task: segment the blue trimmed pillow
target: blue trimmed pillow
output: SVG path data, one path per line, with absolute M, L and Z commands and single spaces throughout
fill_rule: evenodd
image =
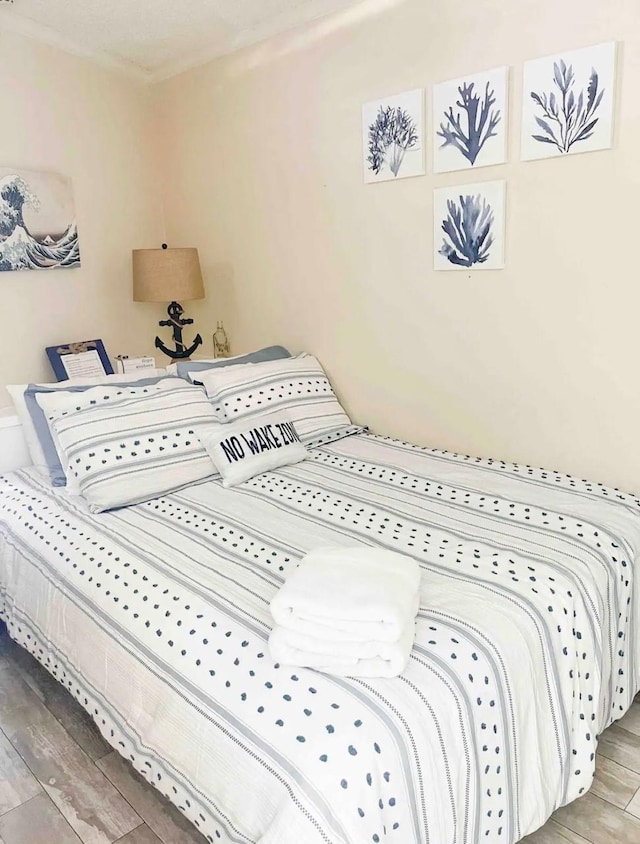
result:
M 148 384 L 155 380 L 168 377 L 165 370 L 156 369 L 141 376 L 131 373 L 127 375 L 106 375 L 101 378 L 72 379 L 51 384 L 8 384 L 6 389 L 11 397 L 23 431 L 32 464 L 39 474 L 51 481 L 54 486 L 64 486 L 65 480 L 60 468 L 60 463 L 55 452 L 48 427 L 44 421 L 42 413 L 33 398 L 35 394 L 41 392 L 89 390 L 99 384 Z
M 258 363 L 273 360 L 290 358 L 291 356 L 287 349 L 279 345 L 274 345 L 246 354 L 229 358 L 222 358 L 210 360 L 192 361 L 180 361 L 175 364 L 177 376 L 189 380 L 193 380 L 193 375 L 208 370 L 253 363 Z
M 75 385 L 65 383 L 64 387 L 29 384 L 24 391 L 23 399 L 42 453 L 43 463 L 38 466 L 41 472 L 48 474 L 53 486 L 65 486 L 67 482 L 66 476 L 60 461 L 46 417 L 45 412 L 38 402 L 38 395 L 55 393 L 57 395 L 84 393 L 99 386 L 113 390 L 116 386 L 120 389 L 130 387 L 135 388 L 153 385 L 169 378 L 165 375 L 156 377 L 113 381 L 106 380 L 104 384 L 91 383 Z
M 70 474 L 92 512 L 100 512 L 141 502 L 217 475 L 216 467 L 198 437 L 203 428 L 217 425 L 211 404 L 200 388 L 179 381 L 176 385 L 150 387 L 146 393 L 116 398 L 78 410 L 76 406 L 56 412 L 50 420 L 56 441 L 62 452 Z

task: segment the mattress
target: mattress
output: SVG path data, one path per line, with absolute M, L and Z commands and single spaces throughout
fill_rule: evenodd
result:
M 56 676 L 91 714 L 107 740 L 191 819 L 211 842 L 259 842 L 263 844 L 428 844 L 513 843 L 542 825 L 553 810 L 585 793 L 591 785 L 598 734 L 629 707 L 639 684 L 637 559 L 640 546 L 640 507 L 636 498 L 565 475 L 422 448 L 370 434 L 358 434 L 316 449 L 300 464 L 262 475 L 232 490 L 210 480 L 158 499 L 110 513 L 91 515 L 80 499 L 50 488 L 30 469 L 0 477 L 0 614 L 11 634 Z M 269 601 L 305 553 L 318 546 L 365 544 L 407 552 L 421 563 L 422 585 L 415 644 L 407 671 L 395 679 L 348 679 L 272 663 L 268 652 Z

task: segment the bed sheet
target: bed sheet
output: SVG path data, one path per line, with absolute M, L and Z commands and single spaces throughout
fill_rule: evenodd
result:
M 198 826 L 210 841 L 274 844 L 378 844 L 476 844 L 487 841 L 512 844 L 542 824 L 555 808 L 583 794 L 591 786 L 598 733 L 627 710 L 638 687 L 638 591 L 634 583 L 640 542 L 640 506 L 635 498 L 566 475 L 427 449 L 367 433 L 315 449 L 303 463 L 260 476 L 230 491 L 214 480 L 120 511 L 92 516 L 79 499 L 49 488 L 29 469 L 0 477 L 0 613 L 12 636 L 48 667 L 93 716 L 107 740 Z M 410 665 L 400 678 L 371 680 L 337 678 L 272 663 L 268 653 L 269 601 L 303 555 L 316 546 L 377 545 L 414 555 L 422 569 L 421 601 Z

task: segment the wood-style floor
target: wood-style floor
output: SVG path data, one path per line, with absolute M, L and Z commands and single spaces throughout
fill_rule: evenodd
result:
M 0 624 L 0 844 L 186 844 L 205 844 L 204 837 L 103 740 L 94 724 L 77 703 L 29 654 L 12 642 Z M 627 716 L 604 733 L 600 741 L 594 786 L 586 796 L 561 810 L 539 831 L 523 840 L 528 844 L 640 844 L 640 694 Z

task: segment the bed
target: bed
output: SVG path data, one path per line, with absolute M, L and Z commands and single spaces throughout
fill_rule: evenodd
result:
M 577 798 L 591 787 L 598 734 L 628 709 L 640 684 L 639 601 L 635 578 L 640 541 L 640 505 L 634 497 L 566 475 L 430 449 L 350 428 L 313 447 L 305 461 L 260 475 L 230 490 L 215 478 L 115 511 L 94 514 L 78 496 L 52 487 L 32 468 L 0 476 L 0 614 L 13 638 L 37 657 L 91 714 L 105 738 L 192 821 L 209 841 L 273 844 L 478 844 L 485 841 L 512 844 L 542 825 L 556 808 Z M 272 663 L 268 649 L 270 600 L 305 553 L 316 546 L 337 544 L 378 546 L 412 555 L 422 567 L 422 587 L 415 642 L 408 669 L 395 679 L 348 679 Z

